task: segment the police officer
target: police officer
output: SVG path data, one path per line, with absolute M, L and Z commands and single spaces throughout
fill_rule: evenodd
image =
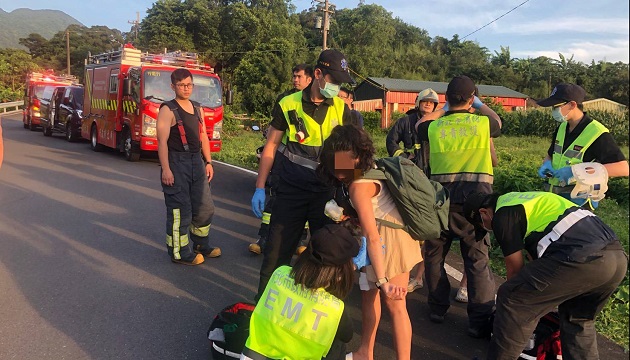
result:
M 274 109 L 265 147 L 261 155 L 255 193 L 252 199 L 252 210 L 257 217 L 261 217 L 265 201 L 265 183 L 276 156 L 280 156 L 281 164 L 277 165 L 279 177 L 276 196 L 272 211 L 268 241 L 263 252 L 264 257 L 260 272 L 260 280 L 256 300 L 262 294 L 272 273 L 278 267 L 289 263 L 296 248 L 307 220 L 311 231 L 315 231 L 330 221 L 324 214 L 325 203 L 333 197 L 333 189 L 319 179 L 315 171 L 318 164 L 321 147 L 333 128 L 338 125 L 351 122 L 350 110 L 337 95 L 341 84 L 351 82 L 346 59 L 342 53 L 332 48 L 321 52 L 313 73 L 314 77 L 311 85 L 303 90 L 283 98 Z M 277 155 L 279 144 L 283 145 L 282 153 Z
M 557 306 L 560 317 L 560 332 L 563 357 L 571 359 L 598 359 L 595 324 L 596 317 L 625 276 L 628 259 L 615 233 L 593 213 L 560 196 L 547 192 L 513 192 L 504 195 L 475 193 L 468 198 L 464 206 L 464 211 L 468 220 L 479 228 L 492 231 L 503 253 L 507 272 L 507 281 L 499 287 L 492 339 L 487 355 L 487 359 L 516 359 L 524 348 L 539 319 Z M 532 260 L 525 265 L 522 250 L 526 250 Z
M 449 231 L 445 233 L 438 239 L 426 239 L 424 243 L 425 253 L 426 282 L 429 291 L 428 302 L 430 310 L 430 320 L 436 323 L 442 323 L 450 304 L 450 284 L 444 268 L 445 259 L 454 238 L 460 238 L 460 245 L 467 279 L 469 328 L 468 335 L 478 338 L 488 336 L 490 317 L 494 310 L 494 277 L 488 265 L 489 238 L 485 232 L 479 232 L 465 219 L 462 206 L 467 196 L 474 192 L 492 193 L 493 174 L 491 148 L 491 138 L 500 135 L 501 121 L 498 115 L 474 95 L 476 88 L 472 80 L 466 76 L 456 76 L 449 82 L 446 93 L 447 104 L 441 109 L 424 116 L 418 126 L 418 133 L 421 141 L 428 141 L 430 150 L 429 160 L 431 179 L 440 182 L 450 193 Z M 476 108 L 480 115 L 469 113 L 471 107 Z
M 572 198 L 570 194 L 573 188 L 574 176 L 571 166 L 579 163 L 596 161 L 604 165 L 609 177 L 630 175 L 628 162 L 606 127 L 583 112 L 583 103 L 585 96 L 585 92 L 583 88 L 577 85 L 568 83 L 557 84 L 549 97 L 538 102 L 538 105 L 545 107 L 552 107 L 552 115 L 555 120 L 560 123 L 554 134 L 553 139 L 542 165 L 537 172 L 540 177 L 548 179 L 546 190 L 553 192 L 573 201 L 577 204 L 592 210 L 597 207 L 597 202 L 588 199 L 578 198 Z
M 214 211 L 214 207 L 209 184 L 213 176 L 209 142 L 204 121 L 203 111 L 198 104 L 189 100 L 194 86 L 192 73 L 186 69 L 176 69 L 171 75 L 171 88 L 175 93 L 175 99 L 162 104 L 159 111 L 157 121 L 158 154 L 161 167 L 161 179 L 167 212 L 166 229 L 166 239 L 168 252 L 173 262 L 188 265 L 197 265 L 204 262 L 204 255 L 208 257 L 217 257 L 221 255 L 221 248 L 209 246 L 209 231 Z
M 415 103 L 415 108 L 408 111 L 405 117 L 399 118 L 387 134 L 386 141 L 386 146 L 389 156 L 402 156 L 411 160 L 419 167 L 428 174 L 427 161 L 427 154 L 422 153 L 426 150 L 422 148 L 421 144 L 416 132 L 415 125 L 423 116 L 434 111 L 439 103 L 439 98 L 437 93 L 433 89 L 429 88 L 419 92 Z M 404 148 L 400 148 L 401 141 Z
M 277 162 L 275 160 L 271 173 L 268 178 L 266 184 L 267 194 L 268 198 L 266 202 L 265 208 L 262 214 L 261 223 L 258 234 L 259 238 L 256 242 L 248 245 L 248 250 L 255 254 L 261 254 L 267 239 L 269 231 L 269 224 L 271 216 L 271 211 L 274 201 L 274 196 L 276 189 L 278 175 L 274 173 Z M 291 69 L 293 73 L 292 80 L 293 87 L 290 89 L 280 94 L 276 100 L 276 104 L 283 98 L 296 92 L 301 91 L 305 88 L 310 85 L 313 75 L 313 70 L 308 64 L 298 64 Z M 308 232 L 307 227 L 304 232 Z

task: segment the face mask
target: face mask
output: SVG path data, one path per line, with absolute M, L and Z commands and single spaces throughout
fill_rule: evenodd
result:
M 319 88 L 321 95 L 325 97 L 326 98 L 332 98 L 338 95 L 338 94 L 340 90 L 340 85 L 337 85 L 327 82 L 324 80 L 325 84 L 324 88 Z
M 561 107 L 557 107 L 552 110 L 552 116 L 556 122 L 563 123 L 567 121 L 567 116 L 562 115 L 561 111 Z

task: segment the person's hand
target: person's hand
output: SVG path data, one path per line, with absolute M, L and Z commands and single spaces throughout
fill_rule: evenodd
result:
M 167 186 L 173 186 L 174 184 L 174 176 L 171 170 L 169 169 L 162 169 L 162 173 L 161 178 L 162 183 Z
M 565 167 L 561 168 L 553 172 L 553 176 L 558 179 L 559 179 L 561 183 L 563 182 L 567 185 L 570 183 L 574 176 L 570 165 Z
M 449 106 L 448 102 L 445 102 L 445 103 L 441 109 L 441 111 L 442 109 L 445 113 L 449 111 Z
M 380 286 L 380 289 L 389 299 L 394 300 L 404 300 L 406 296 L 407 292 L 407 288 L 405 287 L 398 286 L 389 282 Z
M 265 189 L 263 188 L 256 188 L 255 192 L 252 198 L 252 209 L 255 216 L 259 218 L 262 218 L 262 213 L 264 209 L 265 203 Z
M 474 100 L 472 104 L 472 106 L 474 109 L 478 109 L 485 104 L 476 96 L 474 96 Z
M 545 160 L 539 169 L 538 168 L 538 173 L 539 177 L 544 178 L 550 177 L 547 175 L 553 175 L 554 171 L 553 167 L 552 166 L 551 160 L 546 160 L 546 162 Z
M 359 252 L 352 260 L 357 269 L 360 269 L 371 264 L 367 251 L 367 240 L 365 236 L 361 237 L 361 246 L 359 250 Z
M 212 180 L 213 176 L 214 173 L 212 164 L 211 163 L 207 163 L 205 167 L 207 177 L 209 182 Z

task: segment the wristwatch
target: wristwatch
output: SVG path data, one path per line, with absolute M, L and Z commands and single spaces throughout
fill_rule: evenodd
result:
M 208 165 L 210 164 L 211 166 L 212 162 L 211 161 L 207 161 L 205 162 L 207 166 Z
M 390 281 L 389 280 L 387 277 L 382 277 L 384 278 L 379 278 L 377 282 L 375 283 L 377 288 L 379 288 L 379 290 L 381 286 L 386 283 Z

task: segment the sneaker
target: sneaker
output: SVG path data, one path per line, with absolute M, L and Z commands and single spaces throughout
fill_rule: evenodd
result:
M 432 322 L 440 324 L 444 322 L 445 317 L 445 313 L 444 315 L 440 315 L 435 313 L 431 313 L 429 317 Z
M 208 250 L 201 250 L 201 246 L 197 245 L 195 249 L 195 253 L 211 258 L 215 258 L 221 256 L 221 249 L 218 247 L 209 247 Z
M 456 295 L 455 300 L 459 302 L 466 303 L 468 302 L 468 295 L 467 288 L 465 287 L 460 287 Z
M 260 245 L 257 243 L 252 243 L 248 245 L 248 250 L 253 253 L 258 255 L 262 253 L 262 249 Z
M 301 253 L 305 251 L 307 247 L 305 246 L 298 246 L 296 250 L 295 254 L 299 256 Z
M 177 259 L 171 258 L 171 262 L 181 264 L 187 265 L 191 265 L 192 266 L 202 264 L 204 261 L 204 256 L 201 254 L 197 254 L 192 261 L 187 261 L 183 259 Z
M 415 291 L 416 289 L 420 289 L 423 288 L 423 283 L 422 279 L 418 280 L 414 278 L 409 280 L 408 287 L 407 289 L 409 293 Z

